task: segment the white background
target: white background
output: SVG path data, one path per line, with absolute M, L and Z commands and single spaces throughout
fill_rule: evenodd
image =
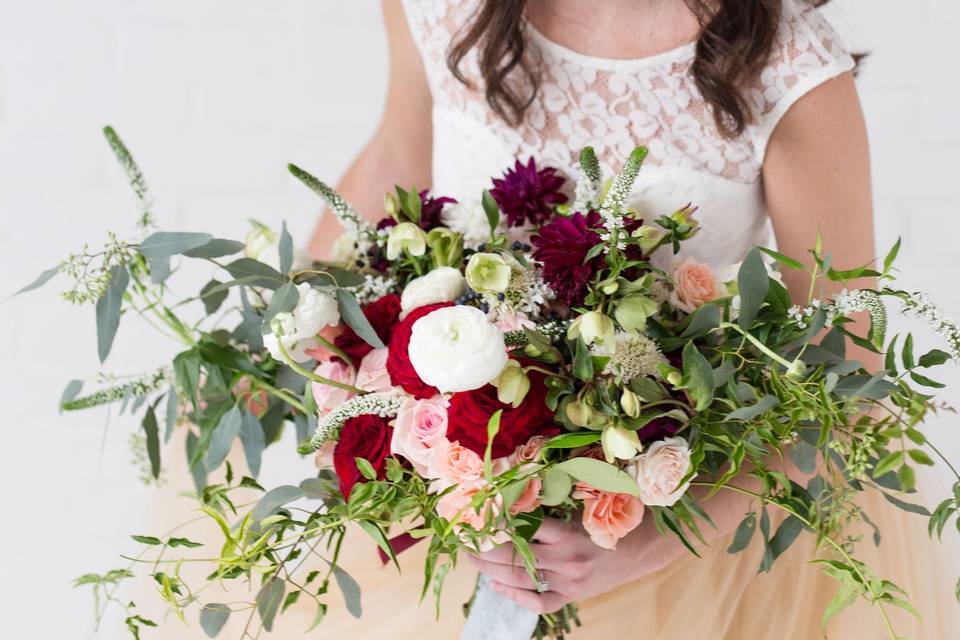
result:
M 277 225 L 285 219 L 297 237 L 306 239 L 319 209 L 317 199 L 286 174 L 285 163 L 293 161 L 330 180 L 340 175 L 376 125 L 384 93 L 387 54 L 376 1 L 286 0 L 265 3 L 248 0 L 0 0 L 0 293 L 3 297 L 87 242 L 98 243 L 107 230 L 132 234 L 135 205 L 99 133 L 102 124 L 113 123 L 136 155 L 157 198 L 156 211 L 164 229 L 205 230 L 224 237 L 242 238 L 250 216 Z M 0 538 L 3 554 L 0 608 L 4 638 L 93 638 L 89 594 L 70 590 L 70 579 L 84 572 L 122 566 L 115 553 L 132 550 L 127 534 L 140 532 L 151 495 L 138 481 L 126 441 L 138 424 L 125 416 L 108 423 L 104 411 L 58 416 L 55 405 L 66 381 L 98 372 L 92 309 L 60 302 L 54 286 L 0 305 L 0 400 L 4 409 L 0 445 Z M 878 242 L 882 249 L 902 235 L 904 286 L 932 292 L 951 315 L 960 316 L 958 169 L 960 136 L 955 27 L 960 23 L 960 4 L 952 0 L 837 0 L 828 13 L 852 49 L 872 52 L 859 83 L 873 146 Z M 177 346 L 125 320 L 108 371 L 131 374 L 165 361 Z M 957 419 L 947 414 L 931 427 L 936 442 L 960 460 Z M 268 478 L 291 474 L 288 451 L 276 451 L 266 463 Z M 960 405 L 960 372 L 953 368 L 944 379 L 954 390 L 943 397 Z M 115 617 L 102 628 L 99 637 L 122 637 Z M 147 637 L 177 637 L 175 627 Z

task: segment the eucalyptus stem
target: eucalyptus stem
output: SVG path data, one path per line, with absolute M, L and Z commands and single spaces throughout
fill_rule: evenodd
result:
M 792 363 L 775 353 L 750 333 L 746 331 L 736 324 L 728 322 L 723 322 L 718 327 L 722 329 L 732 329 L 738 332 L 748 340 L 759 350 L 773 360 L 788 369 L 792 366 Z
M 297 364 L 283 345 L 282 340 L 278 340 L 277 343 L 286 364 L 297 373 L 311 381 L 352 392 L 358 395 L 364 395 L 369 392 L 358 388 L 354 386 L 328 379 L 311 372 Z
M 285 402 L 295 408 L 302 413 L 307 414 L 308 412 L 304 404 L 286 392 L 268 383 L 263 381 L 256 377 L 251 375 L 246 377 L 250 380 L 253 385 L 267 393 Z
M 332 342 L 319 335 L 313 337 L 327 349 L 340 358 L 349 366 L 353 367 L 354 363 L 348 354 Z

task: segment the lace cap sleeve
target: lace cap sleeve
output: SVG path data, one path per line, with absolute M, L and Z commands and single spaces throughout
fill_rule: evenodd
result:
M 805 0 L 785 0 L 783 18 L 769 64 L 763 71 L 752 92 L 755 122 L 751 127 L 759 162 L 762 167 L 767 144 L 776 126 L 793 104 L 816 87 L 854 68 L 854 60 L 845 48 L 839 36 L 819 10 Z
M 435 90 L 446 80 L 449 73 L 446 66 L 446 58 L 447 50 L 456 34 L 470 18 L 476 8 L 476 0 L 402 0 L 402 4 L 412 36 L 420 52 L 431 88 Z

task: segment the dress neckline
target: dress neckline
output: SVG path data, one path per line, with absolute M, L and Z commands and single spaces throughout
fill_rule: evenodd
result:
M 525 27 L 530 40 L 543 50 L 562 60 L 570 61 L 584 67 L 605 70 L 629 70 L 647 67 L 653 67 L 675 62 L 691 60 L 695 54 L 697 42 L 693 41 L 656 54 L 639 58 L 611 58 L 594 56 L 579 52 L 560 44 L 549 38 L 536 28 L 529 20 L 525 20 Z

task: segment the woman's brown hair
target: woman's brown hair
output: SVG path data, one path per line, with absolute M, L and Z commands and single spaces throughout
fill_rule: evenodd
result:
M 767 63 L 774 45 L 782 11 L 782 0 L 684 0 L 699 21 L 701 30 L 690 72 L 699 90 L 712 109 L 718 128 L 724 136 L 733 137 L 740 135 L 752 120 L 751 107 L 743 89 L 758 76 Z M 497 115 L 512 125 L 519 125 L 539 88 L 539 75 L 536 63 L 528 56 L 525 32 L 525 11 L 527 0 L 483 0 L 472 20 L 459 34 L 447 54 L 447 64 L 455 77 L 469 86 L 470 82 L 460 70 L 461 62 L 468 52 L 477 47 L 479 68 L 486 100 Z M 807 0 L 817 7 L 829 0 Z

